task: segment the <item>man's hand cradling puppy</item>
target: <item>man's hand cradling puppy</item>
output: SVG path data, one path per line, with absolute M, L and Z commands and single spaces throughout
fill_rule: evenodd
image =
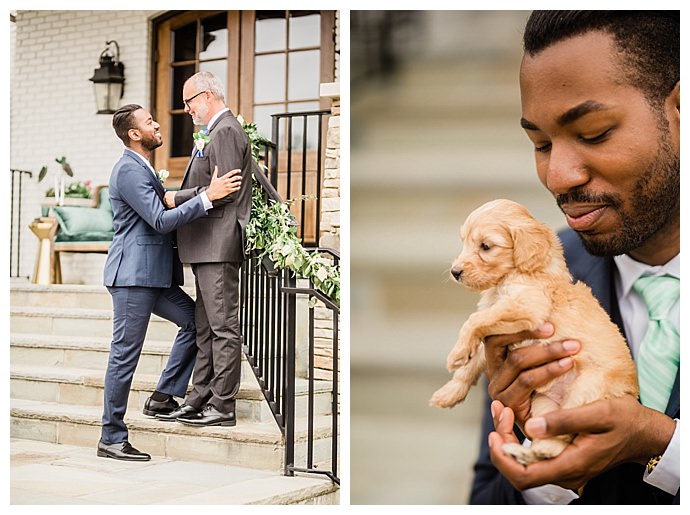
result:
M 487 366 L 487 375 L 489 379 L 488 393 L 492 399 L 501 401 L 502 405 L 509 406 L 512 410 L 517 424 L 522 428 L 529 415 L 531 396 L 534 389 L 565 373 L 573 367 L 572 356 L 580 350 L 579 342 L 571 340 L 553 342 L 543 345 L 532 345 L 508 351 L 509 345 L 528 340 L 540 340 L 550 338 L 556 330 L 548 321 L 535 331 L 524 331 L 517 334 L 488 336 L 484 343 Z
M 618 398 L 598 401 L 575 408 L 559 410 L 529 420 L 525 427 L 527 436 L 533 439 L 565 434 L 577 434 L 576 438 L 559 456 L 524 467 L 502 451 L 502 444 L 518 442 L 513 430 L 513 410 L 494 400 L 491 406 L 495 429 L 489 436 L 490 455 L 493 462 L 500 471 L 517 489 L 522 490 L 546 484 L 554 484 L 575 490 L 585 485 L 588 480 L 621 463 L 632 462 L 645 463 L 651 456 L 663 453 L 675 430 L 675 422 L 661 413 L 643 406 L 631 394 Z

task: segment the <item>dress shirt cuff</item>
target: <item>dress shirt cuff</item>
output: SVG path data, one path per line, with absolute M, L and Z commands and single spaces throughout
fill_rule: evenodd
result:
M 208 198 L 206 191 L 202 191 L 200 194 L 204 207 L 207 212 L 214 207 L 212 203 Z
M 545 485 L 525 490 L 521 492 L 526 504 L 531 505 L 565 505 L 578 498 L 577 494 L 571 490 L 552 484 Z
M 648 483 L 672 495 L 676 495 L 680 485 L 680 419 L 675 419 L 676 425 L 672 438 L 661 459 L 651 473 L 644 472 L 643 480 Z
M 529 505 L 564 505 L 568 504 L 573 500 L 578 498 L 577 494 L 571 490 L 551 484 L 541 486 L 521 491 L 525 503 Z M 527 438 L 523 441 L 523 446 L 527 447 L 531 447 L 531 441 Z

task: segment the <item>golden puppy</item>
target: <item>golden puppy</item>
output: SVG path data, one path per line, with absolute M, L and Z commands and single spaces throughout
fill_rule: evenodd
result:
M 538 416 L 560 408 L 571 408 L 602 399 L 638 393 L 636 370 L 624 338 L 584 283 L 573 283 L 564 259 L 560 242 L 552 230 L 544 224 L 534 219 L 524 207 L 512 201 L 500 199 L 485 204 L 470 214 L 461 230 L 462 252 L 452 263 L 451 273 L 455 280 L 474 291 L 482 291 L 478 308 L 462 326 L 457 342 L 447 358 L 447 368 L 455 373 L 451 380 L 434 394 L 429 404 L 449 408 L 462 401 L 485 369 L 483 339 L 489 335 L 512 334 L 527 330 L 534 330 L 547 321 L 553 323 L 556 332 L 549 341 L 576 339 L 581 343 L 581 351 L 573 356 L 574 366 L 568 373 L 533 391 L 530 416 Z M 535 440 L 529 449 L 517 444 L 505 444 L 503 450 L 525 465 L 559 455 L 572 440 L 574 434 L 557 438 Z M 508 350 L 536 343 L 544 344 L 549 342 L 529 340 L 511 346 Z

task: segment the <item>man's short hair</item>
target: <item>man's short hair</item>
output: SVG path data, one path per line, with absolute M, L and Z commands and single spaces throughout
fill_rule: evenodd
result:
M 128 133 L 129 129 L 135 128 L 134 119 L 134 112 L 144 108 L 137 104 L 128 104 L 118 109 L 113 115 L 112 125 L 117 136 L 121 139 L 125 146 L 129 146 L 130 140 Z
M 533 56 L 557 42 L 589 32 L 598 30 L 611 34 L 621 54 L 621 67 L 630 84 L 643 92 L 648 101 L 659 108 L 680 79 L 680 11 L 533 11 L 526 24 L 523 38 L 524 50 L 528 55 Z
M 210 72 L 206 71 L 201 71 L 192 76 L 190 79 L 194 84 L 197 90 L 200 92 L 205 90 L 211 92 L 212 94 L 223 102 L 225 102 L 225 98 L 224 87 L 219 78 Z

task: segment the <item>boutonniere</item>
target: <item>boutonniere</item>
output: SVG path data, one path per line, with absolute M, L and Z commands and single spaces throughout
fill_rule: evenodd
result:
M 202 131 L 194 133 L 193 137 L 195 145 L 197 149 L 197 157 L 203 157 L 203 151 L 206 145 L 210 144 L 210 137 Z
M 160 169 L 156 174 L 162 185 L 166 179 L 167 179 L 169 175 L 169 171 L 165 169 Z

